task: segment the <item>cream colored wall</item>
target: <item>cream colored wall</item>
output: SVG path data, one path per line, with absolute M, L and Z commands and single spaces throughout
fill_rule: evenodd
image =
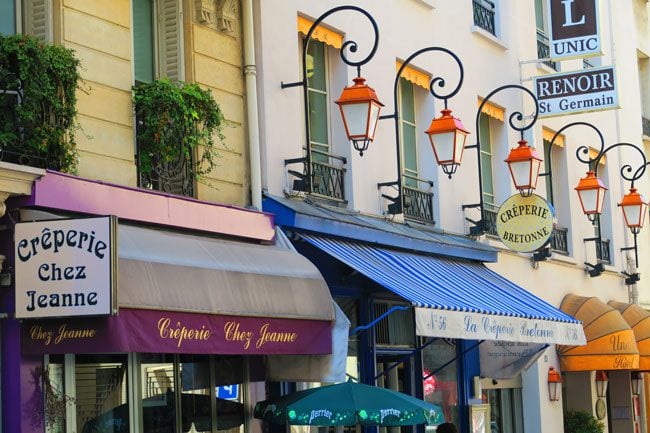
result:
M 247 137 L 245 119 L 245 96 L 244 77 L 242 71 L 242 42 L 240 2 L 235 2 L 237 8 L 235 25 L 232 33 L 217 30 L 216 23 L 199 23 L 197 20 L 196 1 L 185 1 L 184 10 L 192 12 L 185 15 L 185 27 L 186 81 L 195 81 L 204 87 L 210 89 L 215 99 L 220 105 L 227 121 L 224 131 L 224 143 L 218 143 L 220 157 L 217 162 L 218 166 L 197 185 L 197 197 L 202 200 L 238 205 L 245 205 L 251 201 L 248 197 L 248 184 L 246 144 Z
M 83 81 L 78 92 L 78 120 L 82 130 L 76 134 L 79 157 L 79 176 L 133 186 L 137 185 L 134 158 L 134 140 L 131 96 L 132 74 L 132 41 L 130 31 L 131 21 L 130 4 L 129 0 L 117 0 L 109 2 L 98 0 L 62 0 L 55 9 L 56 19 L 55 42 L 74 50 L 81 63 L 80 71 Z
M 134 158 L 135 148 L 131 91 L 133 80 L 131 18 L 131 2 L 127 0 L 57 0 L 54 5 L 55 41 L 73 49 L 81 62 L 82 89 L 78 91 L 78 120 L 82 130 L 77 135 L 79 158 L 79 176 L 137 187 L 137 172 Z M 221 155 L 217 162 L 218 166 L 197 185 L 197 198 L 202 200 L 243 206 L 249 202 L 247 178 L 245 109 L 244 98 L 244 79 L 242 71 L 242 46 L 240 10 L 238 1 L 233 2 L 236 7 L 234 32 L 219 31 L 215 23 L 198 23 L 194 0 L 184 2 L 185 82 L 195 81 L 211 90 L 215 99 L 220 105 L 227 121 L 224 144 L 216 140 Z

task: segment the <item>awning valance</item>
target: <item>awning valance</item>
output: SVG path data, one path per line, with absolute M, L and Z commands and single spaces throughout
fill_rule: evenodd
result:
M 650 312 L 635 304 L 631 304 L 613 301 L 608 302 L 608 304 L 619 311 L 625 320 L 632 329 L 634 333 L 639 354 L 639 370 L 644 371 L 650 371 Z
M 401 77 L 420 87 L 424 88 L 428 91 L 430 89 L 431 75 L 414 68 L 408 64 L 402 71 Z M 396 71 L 399 71 L 402 66 L 403 66 L 403 62 L 398 60 L 396 63 Z
M 503 122 L 505 118 L 505 109 L 487 100 L 483 105 L 481 112 L 499 121 Z M 479 106 L 483 103 L 484 99 L 480 97 L 478 99 L 478 104 Z
M 416 308 L 416 331 L 419 335 L 437 337 L 479 340 L 490 340 L 558 344 L 585 344 L 584 336 L 580 322 L 492 271 L 480 263 L 433 256 L 414 254 L 348 240 L 301 233 L 300 236 L 318 248 L 412 303 Z
M 321 25 L 318 25 L 310 37 L 331 46 L 337 49 L 341 48 L 343 41 L 343 35 L 327 28 Z M 298 15 L 297 22 L 298 32 L 306 36 L 314 22 L 307 18 Z
M 569 345 L 558 347 L 562 371 L 620 370 L 638 369 L 639 365 L 639 351 L 637 347 L 634 333 L 619 311 L 594 297 L 584 297 L 571 294 L 565 296 L 559 309 L 583 322 L 587 344 L 579 347 Z

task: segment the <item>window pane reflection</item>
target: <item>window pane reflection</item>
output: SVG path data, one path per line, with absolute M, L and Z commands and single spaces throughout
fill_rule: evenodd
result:
M 176 416 L 175 411 L 175 398 L 174 365 L 171 355 L 147 354 L 141 354 L 141 376 L 142 398 L 143 428 L 145 433 L 171 433 L 175 431 Z
M 443 339 L 439 339 L 428 346 L 423 350 L 424 384 L 424 390 L 425 400 L 441 407 L 443 411 L 445 421 L 456 423 L 458 425 L 459 421 L 457 385 L 457 362 L 449 362 L 456 358 L 456 347 L 452 342 Z M 442 366 L 449 363 L 450 364 L 441 369 Z
M 244 413 L 243 397 L 242 392 L 244 379 L 243 358 L 240 356 L 220 356 L 215 358 L 215 370 L 217 401 L 217 430 L 222 431 L 226 430 L 230 433 L 243 433 Z
M 77 425 L 82 433 L 125 433 L 129 432 L 129 422 L 127 378 L 127 360 L 126 355 L 78 355 L 76 359 L 75 372 L 76 394 L 76 409 Z

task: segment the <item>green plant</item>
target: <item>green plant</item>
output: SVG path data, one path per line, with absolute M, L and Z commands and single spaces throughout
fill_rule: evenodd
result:
M 173 162 L 183 158 L 187 161 L 193 161 L 192 157 L 200 145 L 201 149 L 192 171 L 197 179 L 210 172 L 216 165 L 216 159 L 220 156 L 214 144 L 214 135 L 223 141 L 224 116 L 219 106 L 213 98 L 211 92 L 201 88 L 197 83 L 184 83 L 172 82 L 168 79 L 160 79 L 146 84 L 141 84 L 133 88 L 133 99 L 138 123 L 137 136 L 140 174 L 150 174 L 158 163 Z
M 75 120 L 76 114 L 76 92 L 80 78 L 78 70 L 80 63 L 75 57 L 73 51 L 62 46 L 48 44 L 34 37 L 26 35 L 0 35 L 0 88 L 10 90 L 19 90 L 22 84 L 22 97 L 19 104 L 9 103 L 7 98 L 2 98 L 0 110 L 0 144 L 5 152 L 46 161 L 46 167 L 73 173 L 76 169 L 77 157 L 75 138 L 75 132 L 78 126 Z M 19 158 L 16 162 L 23 161 Z
M 564 414 L 564 433 L 604 433 L 604 427 L 603 423 L 599 421 L 591 414 L 585 411 L 570 411 Z

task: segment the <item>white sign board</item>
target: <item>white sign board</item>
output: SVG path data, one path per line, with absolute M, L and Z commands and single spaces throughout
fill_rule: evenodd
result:
M 113 313 L 116 283 L 117 217 L 98 217 L 100 218 L 67 219 L 22 223 L 15 224 L 16 318 L 70 317 L 83 316 L 109 315 Z
M 535 94 L 539 102 L 539 117 L 550 117 L 583 112 L 596 111 L 619 108 L 617 93 L 615 70 L 613 66 L 586 69 L 576 72 L 553 74 L 535 77 L 534 80 Z
M 496 224 L 497 232 L 505 246 L 512 250 L 520 252 L 533 252 L 545 246 L 549 241 L 552 235 L 555 213 L 553 207 L 543 198 L 534 194 L 524 197 L 517 193 L 510 197 L 501 205 L 497 214 Z
M 416 334 L 421 336 L 475 340 L 498 340 L 503 341 L 571 345 L 585 345 L 586 341 L 582 324 L 495 315 L 417 307 L 415 311 L 416 323 Z
M 550 19 L 550 32 L 549 39 L 551 60 L 557 60 L 587 57 L 601 54 L 601 42 L 599 28 L 598 0 L 548 0 L 548 15 Z

